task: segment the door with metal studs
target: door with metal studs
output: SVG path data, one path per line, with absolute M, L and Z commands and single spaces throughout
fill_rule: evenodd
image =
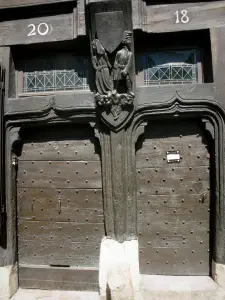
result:
M 138 234 L 140 249 L 140 272 L 146 274 L 177 275 L 208 275 L 210 271 L 209 267 L 210 257 L 210 164 L 208 147 L 203 132 L 196 121 L 167 121 L 161 122 L 149 122 L 145 129 L 145 132 L 138 141 L 136 147 L 137 193 Z
M 20 286 L 28 288 L 86 289 L 97 289 L 98 276 L 91 271 L 98 269 L 99 256 L 101 239 L 105 234 L 104 229 L 101 170 L 99 146 L 93 135 L 92 129 L 85 125 L 75 125 L 56 128 L 54 127 L 24 131 L 24 143 L 18 163 L 17 195 L 18 219 L 18 253 Z M 77 275 L 76 268 L 85 270 Z M 41 266 L 33 270 L 32 266 Z

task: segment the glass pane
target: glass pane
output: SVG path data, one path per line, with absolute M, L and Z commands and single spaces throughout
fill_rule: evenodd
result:
M 64 54 L 53 57 L 48 57 L 24 61 L 23 84 L 23 93 L 36 92 L 48 91 L 61 90 L 69 90 L 80 89 L 85 90 L 89 89 L 88 80 L 88 60 L 84 57 L 80 57 L 78 58 L 73 55 L 67 54 Z
M 145 85 L 158 84 L 174 84 L 181 83 L 179 84 L 192 83 L 197 83 L 197 78 L 195 70 L 197 66 L 196 59 L 196 49 L 192 49 L 188 50 L 179 50 L 155 52 L 148 53 L 145 57 L 144 80 Z

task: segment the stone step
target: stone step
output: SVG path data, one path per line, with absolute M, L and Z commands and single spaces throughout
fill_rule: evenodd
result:
M 140 299 L 138 296 L 136 300 L 225 300 L 225 290 L 221 289 L 209 276 L 175 276 L 141 275 L 141 286 L 142 294 Z M 39 300 L 37 299 L 46 300 L 100 300 L 99 296 L 97 292 L 59 291 L 35 290 L 31 290 L 19 289 L 17 293 L 10 300 Z M 117 300 L 128 300 L 126 298 Z
M 143 299 L 156 300 L 225 300 L 225 291 L 216 284 L 210 277 L 206 276 L 172 276 L 150 275 L 142 275 L 141 285 L 142 289 L 142 293 Z
M 17 293 L 10 299 L 13 300 L 99 300 L 99 294 L 96 292 L 89 292 L 69 291 L 55 291 L 41 290 L 23 289 L 19 289 Z

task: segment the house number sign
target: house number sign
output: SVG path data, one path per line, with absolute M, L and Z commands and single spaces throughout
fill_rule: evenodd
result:
M 179 163 L 180 161 L 180 151 L 178 150 L 176 151 L 168 151 L 166 152 L 167 158 L 167 163 Z
M 185 24 L 189 22 L 190 20 L 188 15 L 188 11 L 186 10 L 184 10 L 178 11 L 178 9 L 175 13 L 176 17 L 176 24 L 182 23 Z
M 28 37 L 33 36 L 39 35 L 41 36 L 50 35 L 52 33 L 53 29 L 52 25 L 50 24 L 48 24 L 44 22 L 42 23 L 41 23 L 37 25 L 33 24 L 29 24 L 28 27 L 29 32 L 28 33 L 27 35 Z

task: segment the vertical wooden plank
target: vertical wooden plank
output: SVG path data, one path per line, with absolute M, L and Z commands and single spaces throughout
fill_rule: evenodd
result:
M 5 97 L 4 102 L 5 110 L 6 110 L 8 98 L 15 97 L 16 97 L 16 72 L 14 63 L 10 47 L 0 47 L 0 58 L 4 67 L 5 71 Z
M 21 132 L 21 136 L 24 142 L 21 154 L 18 159 L 17 187 L 18 247 L 18 257 L 20 272 L 20 284 L 26 288 L 44 288 L 49 289 L 59 287 L 67 289 L 83 289 L 90 288 L 89 270 L 95 269 L 97 275 L 101 239 L 105 234 L 103 208 L 100 154 L 100 150 L 89 126 L 73 126 L 50 126 L 46 128 L 42 127 L 36 130 L 37 134 L 31 130 L 27 129 Z M 46 278 L 41 280 L 35 277 L 38 271 L 32 272 L 34 265 L 36 270 L 46 266 L 54 273 L 53 277 L 45 272 Z M 75 268 L 80 277 L 75 283 L 65 278 L 71 268 Z M 99 183 L 92 186 L 92 178 Z M 81 278 L 83 273 L 87 275 L 85 281 Z M 64 274 L 61 278 L 62 269 Z M 65 140 L 65 131 L 67 135 Z
M 213 65 L 213 74 L 215 86 L 215 97 L 218 102 L 225 108 L 225 79 L 224 75 L 225 65 L 225 54 L 224 50 L 225 40 L 225 27 L 220 27 L 216 28 L 210 28 L 211 42 L 212 59 Z
M 140 269 L 141 273 L 166 275 L 209 275 L 210 234 L 209 225 L 210 216 L 209 169 L 209 157 L 205 138 L 200 128 L 197 124 L 188 122 L 173 122 L 170 119 L 170 123 L 161 124 L 157 122 L 153 123 L 146 128 L 145 135 L 139 140 L 136 160 L 137 172 L 137 216 L 140 252 Z M 167 151 L 176 151 L 179 150 L 180 156 L 180 160 L 167 163 Z
M 4 87 L 5 71 L 4 71 L 2 62 L 1 64 L 0 62 L 0 235 L 2 238 L 3 232 L 5 217 L 4 219 L 5 215 L 4 186 Z
M 9 80 L 8 97 L 10 98 L 14 98 L 17 96 L 17 92 L 16 75 L 16 70 L 12 54 L 11 50 L 9 53 Z

